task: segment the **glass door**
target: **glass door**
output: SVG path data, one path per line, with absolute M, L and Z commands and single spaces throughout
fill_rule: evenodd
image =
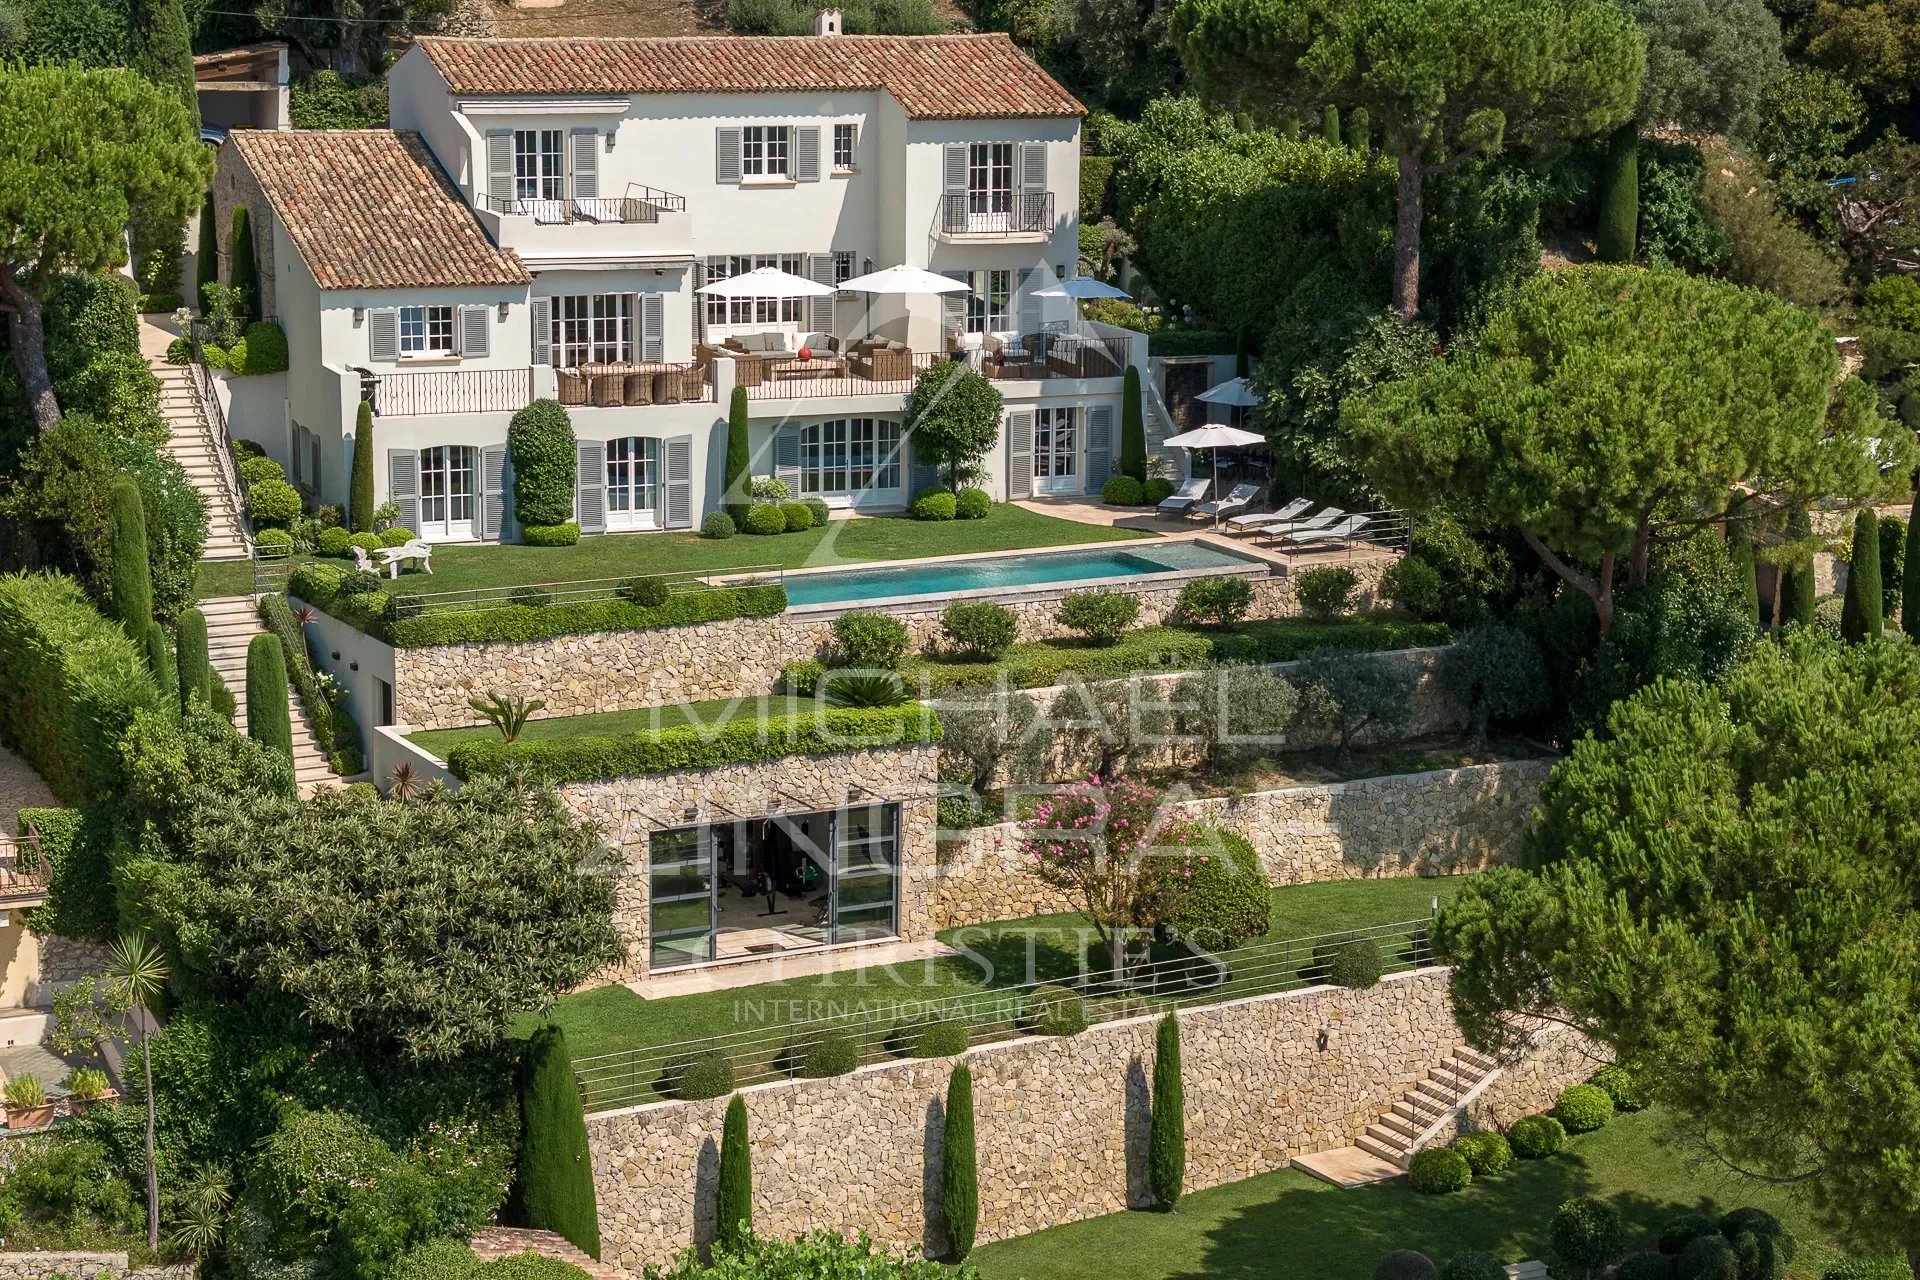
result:
M 1076 414 L 1073 408 L 1042 408 L 1037 411 L 1033 446 L 1034 488 L 1036 492 L 1046 494 L 1077 493 L 1079 489 L 1077 466 L 1078 443 Z
M 649 898 L 650 969 L 656 971 L 714 960 L 714 885 L 715 849 L 711 827 L 696 827 L 654 833 L 650 841 Z
M 431 541 L 470 539 L 474 536 L 474 478 L 477 450 L 470 446 L 436 446 L 421 450 L 419 464 L 421 537 Z
M 879 805 L 843 810 L 836 815 L 833 865 L 831 942 L 840 943 L 891 937 L 896 933 L 896 899 L 898 839 L 898 806 Z
M 658 485 L 658 440 L 650 437 L 627 437 L 608 441 L 605 446 L 606 466 L 606 521 L 608 529 L 649 529 L 657 527 Z

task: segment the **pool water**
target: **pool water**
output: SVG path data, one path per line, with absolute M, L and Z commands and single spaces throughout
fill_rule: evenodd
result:
M 913 596 L 938 596 L 1003 588 L 1018 588 L 1133 577 L 1171 572 L 1242 569 L 1262 562 L 1209 544 L 1185 541 L 1160 545 L 1055 553 L 1038 553 L 788 576 L 785 581 L 789 605 L 817 605 Z

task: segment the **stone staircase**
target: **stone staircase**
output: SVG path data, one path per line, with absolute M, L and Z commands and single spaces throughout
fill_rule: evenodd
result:
M 188 366 L 171 365 L 149 356 L 149 364 L 161 385 L 161 411 L 172 432 L 165 450 L 181 464 L 191 482 L 205 499 L 208 521 L 208 536 L 201 559 L 212 561 L 247 559 L 252 554 L 240 513 L 239 498 L 220 455 L 220 447 L 192 371 Z
M 1177 464 L 1179 460 L 1171 456 L 1164 442 L 1177 432 L 1170 409 L 1161 390 L 1152 378 L 1143 378 L 1143 411 L 1147 456 L 1166 456 L 1170 463 Z M 1174 469 L 1178 475 L 1179 467 L 1175 464 Z
M 1463 1045 L 1380 1118 L 1369 1126 L 1354 1144 L 1362 1150 L 1404 1168 L 1422 1134 L 1449 1112 L 1500 1067 L 1495 1060 Z
M 210 663 L 236 698 L 235 725 L 243 734 L 246 730 L 246 655 L 253 636 L 266 634 L 251 596 L 202 600 L 197 604 L 207 619 Z M 310 795 L 316 786 L 338 782 L 316 740 L 303 708 L 289 689 L 295 774 L 302 795 Z
M 543 1230 L 499 1227 L 490 1227 L 476 1232 L 469 1243 L 474 1255 L 484 1262 L 531 1253 L 572 1264 L 597 1280 L 629 1280 L 625 1273 L 593 1259 L 557 1233 Z

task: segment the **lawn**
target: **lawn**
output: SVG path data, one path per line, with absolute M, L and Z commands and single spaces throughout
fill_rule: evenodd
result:
M 432 577 L 412 572 L 382 583 L 389 591 L 436 592 L 676 572 L 719 573 L 759 566 L 797 568 L 1129 540 L 1156 535 L 1066 520 L 1013 505 L 998 504 L 985 520 L 929 522 L 902 516 L 858 517 L 799 532 L 768 536 L 741 535 L 730 539 L 709 539 L 692 532 L 585 537 L 574 547 L 543 548 L 518 545 L 446 546 L 434 550 Z
M 254 567 L 251 559 L 226 561 L 201 561 L 198 566 L 195 584 L 195 599 L 200 600 L 251 595 L 255 590 Z
M 1278 1277 L 1324 1280 L 1368 1280 L 1381 1257 L 1394 1249 L 1415 1248 L 1440 1263 L 1467 1249 L 1482 1249 L 1508 1263 L 1547 1255 L 1549 1222 L 1558 1205 L 1574 1196 L 1596 1196 L 1620 1208 L 1632 1248 L 1652 1247 L 1661 1225 L 1682 1210 L 1699 1208 L 1718 1213 L 1749 1204 L 1778 1214 L 1801 1239 L 1792 1274 L 1816 1278 L 1835 1255 L 1830 1241 L 1814 1228 L 1804 1204 L 1780 1186 L 1743 1179 L 1695 1154 L 1659 1111 L 1620 1116 L 1600 1131 L 1572 1139 L 1566 1151 L 1545 1161 L 1517 1162 L 1514 1170 L 1450 1196 L 1417 1196 L 1400 1180 L 1345 1192 L 1295 1171 L 1282 1171 L 1184 1196 L 1174 1214 L 1131 1212 L 1104 1216 L 981 1247 L 972 1256 L 984 1280 L 1045 1276 L 1050 1280 L 1266 1280 Z
M 975 994 L 992 988 L 1071 976 L 1080 972 L 1080 954 L 1093 938 L 1081 916 L 1059 913 L 945 930 L 939 936 L 963 954 L 916 964 L 886 966 L 657 1000 L 644 1000 L 619 983 L 560 998 L 551 1018 L 566 1029 L 571 1051 L 577 1057 L 672 1044 L 803 1019 L 875 1011 L 887 1023 L 886 1009 L 898 1007 L 911 1013 L 926 1004 Z M 1359 880 L 1274 888 L 1269 932 L 1247 946 L 1407 920 L 1428 915 L 1433 897 L 1450 900 L 1461 877 Z
M 816 705 L 813 699 L 800 699 L 777 695 L 766 695 L 755 698 L 727 699 L 552 718 L 529 720 L 518 734 L 520 742 L 557 741 L 600 736 L 616 736 L 696 724 L 712 730 L 738 719 L 788 715 Z M 496 739 L 500 731 L 489 725 L 426 731 L 407 735 L 410 741 L 442 759 L 461 741 Z

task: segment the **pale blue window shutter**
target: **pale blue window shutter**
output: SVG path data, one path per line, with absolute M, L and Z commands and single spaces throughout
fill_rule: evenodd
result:
M 821 178 L 820 129 L 816 127 L 802 127 L 795 130 L 795 180 L 801 182 L 818 182 Z
M 476 531 L 483 540 L 503 540 L 505 524 L 505 488 L 506 450 L 504 445 L 484 446 L 481 451 L 481 479 L 480 528 Z
M 1112 406 L 1101 404 L 1087 410 L 1086 480 L 1085 491 L 1089 493 L 1099 493 L 1111 475 L 1112 443 Z
M 377 308 L 367 312 L 368 348 L 369 360 L 373 362 L 393 362 L 399 359 L 399 341 L 398 308 Z
M 514 170 L 515 155 L 513 130 L 494 130 L 486 135 L 488 178 L 488 194 L 495 200 L 495 212 L 506 212 L 505 202 L 515 195 Z
M 796 426 L 781 426 L 776 432 L 774 454 L 774 471 L 776 477 L 786 482 L 794 497 L 799 498 L 801 489 L 800 429 Z
M 1034 412 L 1030 409 L 1020 409 L 1009 413 L 1007 420 L 1007 496 L 1009 500 L 1026 499 L 1032 495 Z
M 537 297 L 530 300 L 532 361 L 536 365 L 545 365 L 551 363 L 551 298 Z
M 664 296 L 658 293 L 644 293 L 638 298 L 641 327 L 641 360 L 657 362 L 664 360 Z
M 602 533 L 606 528 L 605 509 L 606 456 L 604 442 L 580 440 L 577 444 L 576 506 L 581 533 Z
M 737 127 L 716 129 L 716 181 L 721 184 L 738 184 L 742 179 L 742 130 Z
M 417 451 L 406 449 L 388 450 L 389 462 L 389 486 L 388 499 L 399 508 L 398 524 L 408 529 L 419 530 L 419 491 L 418 480 L 419 458 Z
M 949 333 L 961 333 L 965 331 L 968 300 L 972 288 L 970 272 L 958 270 L 949 270 L 939 273 L 968 286 L 968 292 L 949 292 L 941 295 L 944 326 Z
M 808 321 L 807 326 L 810 331 L 831 334 L 834 329 L 834 308 L 836 295 L 828 294 L 808 299 Z M 816 283 L 831 285 L 835 283 L 835 261 L 833 252 L 808 254 L 807 265 L 808 277 Z
M 690 528 L 692 524 L 691 495 L 692 472 L 691 463 L 691 435 L 683 435 L 666 439 L 663 443 L 664 466 L 664 527 L 669 530 Z
M 489 313 L 491 308 L 484 306 L 471 306 L 459 308 L 459 322 L 456 336 L 459 343 L 459 354 L 464 358 L 486 358 L 490 352 L 490 328 Z
M 1048 275 L 1043 269 L 1022 268 L 1018 275 L 1019 315 L 1020 330 L 1022 334 L 1033 334 L 1041 332 L 1043 319 L 1043 300 L 1036 296 L 1036 291 L 1050 283 Z
M 592 129 L 575 129 L 571 135 L 572 178 L 573 182 L 572 196 L 577 200 L 596 199 L 598 195 L 598 158 L 600 146 L 598 132 Z

